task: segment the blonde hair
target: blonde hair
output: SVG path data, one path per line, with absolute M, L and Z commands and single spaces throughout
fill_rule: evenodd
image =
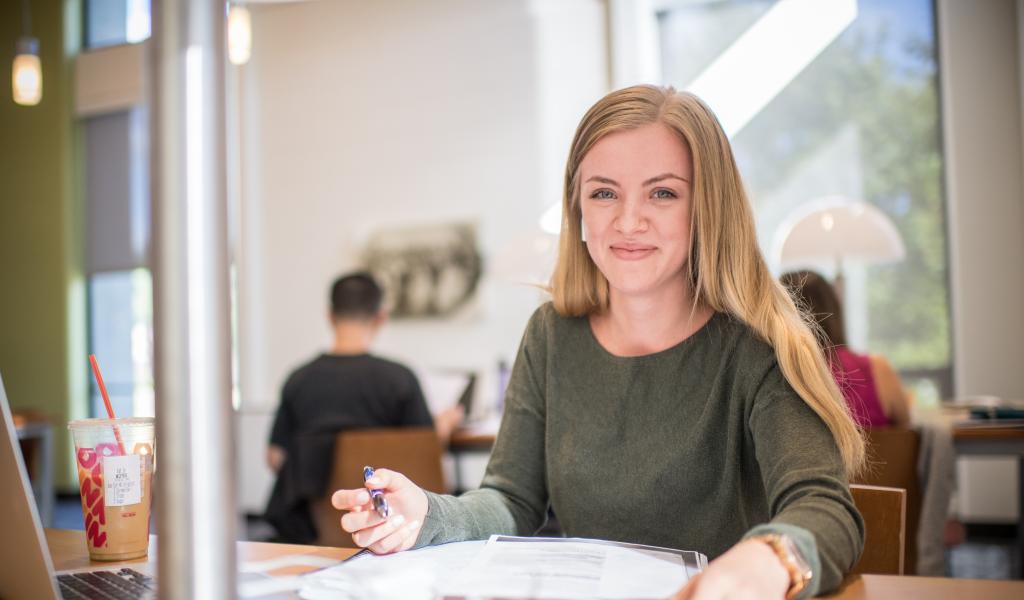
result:
M 583 159 L 596 142 L 611 133 L 660 122 L 679 134 L 690 150 L 693 164 L 691 242 L 687 271 L 696 304 L 734 316 L 773 348 L 783 375 L 808 406 L 825 422 L 838 445 L 848 476 L 855 476 L 863 466 L 865 452 L 863 439 L 836 384 L 816 338 L 817 324 L 798 310 L 788 293 L 771 275 L 758 247 L 752 212 L 728 140 L 711 110 L 697 96 L 669 88 L 641 85 L 618 90 L 602 98 L 586 113 L 577 129 L 566 166 L 563 201 L 563 217 L 558 259 L 550 286 L 555 309 L 564 316 L 581 316 L 604 311 L 609 305 L 608 283 L 581 241 L 580 166 Z

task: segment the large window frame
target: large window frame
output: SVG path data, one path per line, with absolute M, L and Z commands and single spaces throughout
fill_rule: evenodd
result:
M 609 26 L 612 43 L 612 67 L 611 78 L 615 89 L 638 83 L 676 83 L 665 81 L 662 59 L 662 44 L 659 17 L 663 12 L 679 8 L 690 8 L 703 3 L 693 0 L 609 0 Z M 926 405 L 953 398 L 955 394 L 954 378 L 956 354 L 954 350 L 950 252 L 948 199 L 945 187 L 945 164 L 939 168 L 938 182 L 940 198 L 943 272 L 942 283 L 945 295 L 945 319 L 948 350 L 946 364 L 935 367 L 896 365 L 907 385 L 925 399 Z M 934 34 L 934 54 L 936 67 L 935 84 L 938 139 L 937 144 L 940 161 L 944 159 L 940 74 L 939 28 L 937 22 L 937 7 L 931 2 L 932 20 L 929 24 Z M 866 297 L 866 270 L 853 269 L 853 278 L 849 277 L 847 286 L 856 292 L 861 287 Z M 762 239 L 762 247 L 768 257 L 771 244 Z M 731 133 L 727 118 L 722 124 Z M 864 346 L 867 334 L 863 335 L 859 345 Z M 800 3 L 790 1 L 790 7 Z
M 149 138 L 150 128 L 146 80 L 148 50 L 146 41 L 150 35 L 150 0 L 82 0 L 82 51 L 76 56 L 75 115 L 83 133 L 86 230 L 84 269 L 87 311 L 87 336 L 89 353 L 96 353 L 104 373 L 105 383 L 118 416 L 154 416 L 152 286 L 149 264 L 150 232 Z M 88 383 L 89 417 L 106 417 L 97 384 L 91 376 Z

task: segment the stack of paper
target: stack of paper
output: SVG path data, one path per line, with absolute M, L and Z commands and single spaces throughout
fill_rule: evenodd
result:
M 700 553 L 645 546 L 575 538 L 532 538 L 493 536 L 486 542 L 467 542 L 440 546 L 383 557 L 365 556 L 308 576 L 300 595 L 309 600 L 347 598 L 373 600 L 387 598 L 431 599 L 435 598 L 572 599 L 596 598 L 609 600 L 664 598 L 675 592 L 691 577 L 707 566 L 706 557 Z

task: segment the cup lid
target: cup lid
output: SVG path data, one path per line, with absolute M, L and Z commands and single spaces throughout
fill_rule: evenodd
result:
M 124 427 L 142 426 L 142 427 L 155 425 L 155 418 L 151 417 L 127 417 L 129 418 L 108 419 L 96 418 L 75 420 L 68 423 L 68 429 L 82 428 L 101 427 L 108 428 L 113 426 Z

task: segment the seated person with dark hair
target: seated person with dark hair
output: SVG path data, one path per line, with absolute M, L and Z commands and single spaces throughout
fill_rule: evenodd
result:
M 797 305 L 807 312 L 818 324 L 823 337 L 824 351 L 831 365 L 834 376 L 855 419 L 862 428 L 893 426 L 905 428 L 910 426 L 910 414 L 911 398 L 904 389 L 898 373 L 886 358 L 877 354 L 859 354 L 848 348 L 841 302 L 835 289 L 823 276 L 811 271 L 796 271 L 783 274 L 779 280 L 789 290 Z
M 287 378 L 271 434 L 267 457 L 268 466 L 278 474 L 266 512 L 266 518 L 276 529 L 280 542 L 313 543 L 318 537 L 311 505 L 325 495 L 337 433 L 348 430 L 382 427 L 430 427 L 434 425 L 418 381 L 412 371 L 403 365 L 369 354 L 370 346 L 386 319 L 382 306 L 383 291 L 368 273 L 355 273 L 338 278 L 332 286 L 330 319 L 334 333 L 334 345 L 331 352 L 322 354 L 296 370 Z M 438 434 L 444 443 L 462 417 L 461 408 L 438 415 Z

